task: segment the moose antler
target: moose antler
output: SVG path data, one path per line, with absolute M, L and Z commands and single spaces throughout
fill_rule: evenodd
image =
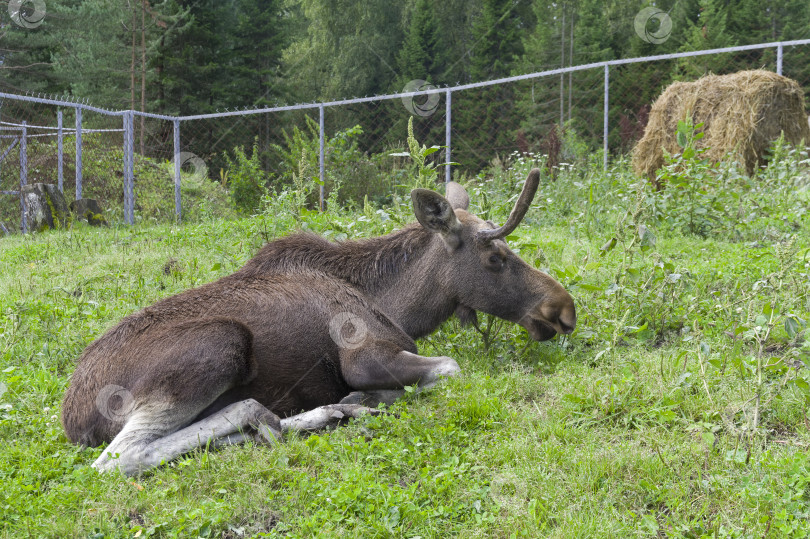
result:
M 540 170 L 535 168 L 530 171 L 523 189 L 509 217 L 504 225 L 495 229 L 481 230 L 476 234 L 476 238 L 483 241 L 490 241 L 505 237 L 515 230 L 524 217 L 527 212 L 539 186 Z

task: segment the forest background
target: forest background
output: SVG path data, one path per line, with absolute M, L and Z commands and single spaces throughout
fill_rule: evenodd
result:
M 29 29 L 0 18 L 0 92 L 40 93 L 85 99 L 96 106 L 173 115 L 204 114 L 228 109 L 321 101 L 401 92 L 410 81 L 419 80 L 441 87 L 600 61 L 810 37 L 810 4 L 801 0 L 673 0 L 654 4 L 671 20 L 671 31 L 664 40 L 642 40 L 633 23 L 648 1 L 586 0 L 559 2 L 520 0 L 371 0 L 362 2 L 342 0 L 48 0 L 42 25 Z M 598 69 L 537 84 L 499 86 L 455 94 L 453 121 L 461 163 L 479 169 L 497 153 L 542 149 L 542 140 L 562 122 L 594 147 L 600 140 L 602 73 Z M 629 66 L 611 77 L 611 122 L 622 127 L 611 132 L 611 149 L 628 150 L 643 129 L 650 103 L 672 80 L 693 79 L 707 72 L 722 73 L 775 65 L 775 50 L 770 49 Z M 404 107 L 361 107 L 342 118 L 330 118 L 332 132 L 362 124 L 361 148 L 372 153 L 382 151 L 390 133 L 402 140 L 408 115 Z M 263 150 L 279 140 L 284 121 L 265 122 L 223 141 L 218 150 L 247 145 L 257 136 Z M 786 53 L 785 74 L 804 83 L 810 80 L 810 52 L 804 47 Z M 444 117 L 437 114 L 416 119 L 417 136 L 430 144 L 443 143 Z M 171 134 L 166 125 L 141 142 L 140 153 L 158 157 Z M 206 131 L 235 131 L 228 125 L 211 126 Z M 202 154 L 200 145 L 190 149 Z

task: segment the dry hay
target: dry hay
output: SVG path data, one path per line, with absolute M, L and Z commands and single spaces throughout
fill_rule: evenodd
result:
M 763 161 L 763 157 L 771 142 L 784 133 L 786 141 L 791 143 L 810 142 L 810 129 L 805 111 L 803 91 L 796 81 L 766 70 L 750 70 L 727 75 L 707 75 L 693 82 L 676 82 L 670 85 L 653 104 L 644 135 L 633 150 L 633 165 L 636 173 L 654 179 L 657 170 L 664 164 L 663 148 L 672 155 L 681 151 L 676 141 L 677 121 L 685 119 L 689 113 L 695 125 L 702 122 L 705 136 L 694 145 L 698 148 L 708 148 L 703 156 L 716 163 L 730 153 L 743 165 L 750 176 Z

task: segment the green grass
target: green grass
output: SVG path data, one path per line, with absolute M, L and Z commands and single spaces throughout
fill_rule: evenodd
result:
M 805 169 L 798 155 L 778 160 L 752 184 L 730 174 L 694 178 L 694 185 L 657 193 L 630 175 L 621 163 L 608 173 L 584 164 L 543 185 L 530 214 L 509 243 L 529 262 L 557 277 L 576 296 L 579 325 L 572 338 L 534 344 L 518 326 L 480 317 L 487 338 L 453 320 L 418 345 L 424 353 L 456 357 L 464 373 L 434 390 L 397 402 L 391 415 L 364 419 L 339 429 L 307 437 L 293 436 L 276 448 L 241 446 L 214 452 L 199 451 L 134 481 L 112 473 L 100 476 L 89 466 L 102 450 L 77 448 L 67 441 L 58 422 L 60 400 L 81 349 L 128 313 L 162 298 L 235 271 L 267 240 L 299 227 L 339 239 L 382 234 L 410 218 L 404 195 L 382 210 L 368 205 L 356 213 L 335 209 L 322 216 L 295 207 L 293 194 L 268 197 L 265 212 L 250 219 L 95 229 L 77 223 L 72 230 L 4 238 L 0 244 L 0 384 L 0 537 L 232 537 L 253 536 L 450 537 L 807 536 L 810 532 L 810 469 L 806 379 L 810 353 L 805 329 L 810 310 L 810 222 Z M 476 179 L 470 189 L 475 211 L 502 222 L 529 164 L 516 159 L 510 167 Z M 687 210 L 706 217 L 698 229 L 683 217 Z

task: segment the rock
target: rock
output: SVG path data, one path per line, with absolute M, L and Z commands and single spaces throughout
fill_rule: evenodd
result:
M 75 214 L 77 218 L 85 221 L 94 226 L 109 226 L 103 214 L 103 210 L 95 199 L 85 198 L 80 200 L 75 200 L 70 203 L 70 210 Z
M 27 207 L 27 229 L 33 233 L 55 228 L 64 228 L 70 224 L 71 216 L 64 196 L 54 184 L 37 183 L 24 186 L 21 191 Z

